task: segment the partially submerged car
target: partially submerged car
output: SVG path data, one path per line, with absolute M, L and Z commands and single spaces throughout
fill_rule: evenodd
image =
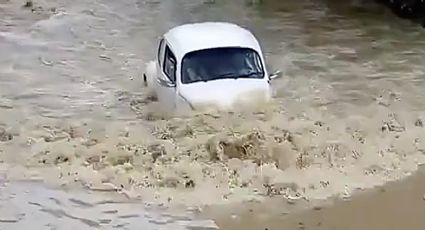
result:
M 243 103 L 251 105 L 254 100 L 268 102 L 271 98 L 271 80 L 280 76 L 280 72 L 273 74 L 268 73 L 262 51 L 258 41 L 251 32 L 235 24 L 222 22 L 204 22 L 177 26 L 163 35 L 159 42 L 156 60 L 149 63 L 146 72 L 143 77 L 146 86 L 151 87 L 164 108 L 171 109 L 186 109 L 195 110 L 209 108 L 230 109 Z

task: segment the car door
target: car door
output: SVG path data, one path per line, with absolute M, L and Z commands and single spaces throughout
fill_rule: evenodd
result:
M 175 56 L 173 52 L 164 39 L 163 38 L 160 42 L 158 53 L 158 60 L 157 67 L 158 71 L 157 82 L 157 91 L 158 99 L 163 106 L 167 109 L 175 109 L 176 93 L 176 77 L 177 61 Z

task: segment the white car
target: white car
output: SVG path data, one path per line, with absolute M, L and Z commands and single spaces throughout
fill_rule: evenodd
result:
M 208 108 L 223 109 L 231 109 L 242 103 L 252 106 L 254 101 L 268 102 L 271 98 L 271 88 L 270 81 L 275 78 L 280 77 L 280 72 L 268 75 L 262 51 L 258 41 L 251 32 L 235 24 L 222 22 L 203 22 L 177 26 L 163 35 L 159 42 L 156 60 L 148 63 L 143 79 L 146 85 L 152 88 L 163 108 L 170 109 L 186 109 L 195 110 Z

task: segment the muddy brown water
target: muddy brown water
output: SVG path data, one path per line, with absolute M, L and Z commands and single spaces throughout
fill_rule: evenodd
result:
M 300 208 L 303 204 L 293 204 L 292 211 L 281 209 L 285 206 L 281 200 L 276 200 L 272 203 L 262 204 L 252 204 L 237 208 L 233 207 L 224 212 L 221 210 L 218 212 L 212 211 L 208 214 L 215 217 L 216 222 L 221 229 L 266 229 L 270 230 L 279 229 L 298 229 L 327 230 L 340 229 L 349 230 L 353 229 L 376 230 L 417 229 L 422 229 L 425 225 L 425 220 L 422 218 L 425 213 L 425 184 L 424 186 L 425 171 L 423 166 L 418 173 L 401 182 L 394 182 L 390 183 L 385 186 L 380 186 L 370 190 L 364 191 L 347 200 L 336 199 L 311 206 L 307 209 Z M 237 210 L 246 210 L 242 212 Z
M 425 134 L 423 129 L 425 52 L 424 31 L 413 23 L 399 20 L 381 7 L 353 1 L 344 5 L 339 1 L 242 1 L 195 1 L 190 0 L 174 1 L 132 0 L 123 2 L 106 0 L 84 1 L 38 0 L 30 7 L 24 7 L 21 1 L 0 1 L 0 163 L 5 185 L 2 191 L 1 228 L 11 228 L 36 222 L 57 229 L 67 229 L 67 221 L 86 227 L 111 229 L 119 219 L 110 223 L 97 218 L 82 219 L 68 202 L 71 195 L 78 201 L 116 199 L 115 193 L 131 199 L 137 210 L 150 203 L 169 208 L 191 220 L 194 214 L 185 210 L 202 210 L 211 206 L 244 202 L 267 202 L 269 196 L 287 200 L 320 200 L 334 197 L 350 197 L 354 192 L 402 179 L 413 174 L 425 160 Z M 227 21 L 237 23 L 253 31 L 262 44 L 270 68 L 283 70 L 285 77 L 274 82 L 275 102 L 252 111 L 241 109 L 231 113 L 193 114 L 189 116 L 178 116 L 161 111 L 161 106 L 151 98 L 141 79 L 146 63 L 154 57 L 159 36 L 172 26 L 199 21 Z M 68 204 L 62 207 L 47 208 L 52 198 Z M 20 207 L 18 211 L 6 213 L 11 202 Z M 42 182 L 35 186 L 15 182 L 20 180 Z M 92 217 L 103 210 L 99 205 L 90 210 Z M 157 219 L 162 215 L 160 211 L 148 211 Z M 52 188 L 73 189 L 61 194 Z M 175 226 L 187 226 L 188 222 L 173 222 Z M 31 200 L 32 193 L 40 195 L 37 202 Z M 116 192 L 107 195 L 99 190 Z M 147 219 L 134 218 L 136 223 Z M 116 208 L 125 212 L 128 207 Z

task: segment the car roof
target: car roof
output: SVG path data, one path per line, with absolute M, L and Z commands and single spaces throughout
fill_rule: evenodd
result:
M 211 48 L 226 47 L 242 47 L 254 49 L 261 55 L 261 49 L 257 40 L 251 32 L 233 23 L 221 22 L 203 22 L 199 23 L 195 23 L 180 25 L 169 30 L 164 36 L 170 45 L 176 56 L 180 59 L 186 54 L 190 52 Z

